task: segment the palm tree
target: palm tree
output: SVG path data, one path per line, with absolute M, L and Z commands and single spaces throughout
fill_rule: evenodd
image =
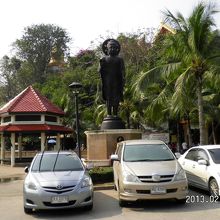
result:
M 220 81 L 219 77 L 215 77 L 215 79 L 212 78 L 214 77 L 207 77 L 206 81 L 205 81 L 204 98 L 204 107 L 206 114 L 205 113 L 206 120 L 211 126 L 211 133 L 209 137 L 209 141 L 215 144 L 217 144 L 216 129 L 220 124 L 220 105 L 219 107 L 220 99 L 220 92 L 219 85 Z
M 139 129 L 141 125 L 141 123 L 143 116 L 143 104 L 139 99 L 138 101 L 134 95 L 133 97 L 133 91 L 131 86 L 129 85 L 125 87 L 124 92 L 124 99 L 122 103 L 120 105 L 120 115 L 122 119 L 126 122 L 126 128 L 131 129 L 129 128 L 134 128 Z
M 164 12 L 166 22 L 176 29 L 176 35 L 168 35 L 165 40 L 163 56 L 166 62 L 148 71 L 141 74 L 140 75 L 135 86 L 139 89 L 146 87 L 146 81 L 148 84 L 154 81 L 160 79 L 160 77 L 165 75 L 169 78 L 172 77 L 175 81 L 175 91 L 172 99 L 175 97 L 182 97 L 183 93 L 183 89 L 192 88 L 191 92 L 191 96 L 196 95 L 199 121 L 200 137 L 200 144 L 206 144 L 207 142 L 205 134 L 205 125 L 203 103 L 203 91 L 204 75 L 208 73 L 211 75 L 217 74 L 218 65 L 216 59 L 220 57 L 220 53 L 216 49 L 216 42 L 219 42 L 220 37 L 218 32 L 213 32 L 211 29 L 214 25 L 213 15 L 217 12 L 214 4 L 201 2 L 194 9 L 189 18 L 185 19 L 181 13 L 179 13 L 175 16 L 168 10 Z

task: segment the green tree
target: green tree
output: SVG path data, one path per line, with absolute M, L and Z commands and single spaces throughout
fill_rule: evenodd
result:
M 137 87 L 141 88 L 144 84 L 143 82 L 157 81 L 161 75 L 167 75 L 168 79 L 172 74 L 176 74 L 175 87 L 175 91 L 174 96 L 181 97 L 184 88 L 194 88 L 191 92 L 191 96 L 196 95 L 197 99 L 198 113 L 200 133 L 200 144 L 204 144 L 208 142 L 205 138 L 205 122 L 204 115 L 203 96 L 202 92 L 205 78 L 204 75 L 211 72 L 212 77 L 213 76 L 218 73 L 218 67 L 219 65 L 216 61 L 220 54 L 218 48 L 216 48 L 216 42 L 219 42 L 219 32 L 213 32 L 211 29 L 214 25 L 213 15 L 217 12 L 214 4 L 201 2 L 194 9 L 191 15 L 186 20 L 180 12 L 175 16 L 168 10 L 164 13 L 166 22 L 170 25 L 175 28 L 177 34 L 168 36 L 165 41 L 164 56 L 166 62 L 146 72 L 143 72 L 139 77 Z
M 126 62 L 125 63 L 128 70 L 127 73 L 129 79 L 131 78 L 132 80 L 132 74 L 134 75 L 142 70 L 148 63 L 148 56 L 153 40 L 153 36 L 154 30 L 152 29 L 146 29 L 144 30 L 138 30 L 137 32 L 124 34 L 125 33 L 121 33 L 117 38 L 121 45 L 121 54 Z M 131 71 L 131 76 L 130 74 Z
M 13 98 L 15 96 L 16 96 L 19 91 L 19 88 L 17 82 L 18 76 L 18 72 L 21 66 L 21 61 L 18 59 L 14 57 L 10 58 L 8 56 L 4 56 L 1 61 L 0 66 L 0 74 L 1 82 L 0 80 L 1 86 L 1 95 L 0 95 L 3 102 L 6 102 Z
M 73 82 L 80 82 L 84 87 L 80 90 L 79 99 L 80 126 L 82 126 L 82 130 L 93 129 L 97 128 L 93 115 L 95 111 L 95 104 L 94 106 L 97 91 L 97 87 L 99 78 L 97 70 L 98 68 L 98 60 L 96 56 L 95 51 L 89 50 L 83 50 L 78 52 L 75 56 L 69 57 L 66 67 L 62 72 L 54 74 L 48 74 L 48 75 L 44 84 L 36 83 L 35 87 L 39 89 L 39 91 L 48 98 L 55 104 L 63 109 L 65 112 L 64 124 L 71 126 L 74 126 L 75 116 L 75 111 L 74 98 L 72 92 L 69 88 L 69 85 Z
M 68 54 L 69 49 L 68 44 L 71 40 L 66 31 L 61 27 L 49 24 L 42 24 L 38 25 L 33 25 L 25 28 L 24 33 L 21 39 L 16 40 L 13 45 L 17 52 L 17 56 L 23 61 L 27 61 L 32 68 L 33 75 L 32 77 L 32 81 L 35 82 L 43 83 L 46 78 L 47 68 L 51 58 L 52 52 L 54 57 L 59 58 Z
M 209 138 L 209 142 L 216 144 L 217 144 L 218 139 L 217 141 L 216 131 L 217 129 L 220 125 L 220 105 L 219 107 L 220 99 L 220 91 L 219 86 L 220 80 L 219 76 L 218 76 L 213 79 L 213 75 L 212 77 L 207 76 L 205 82 L 205 88 L 203 91 L 204 103 L 205 117 L 207 122 L 210 126 L 211 130 Z

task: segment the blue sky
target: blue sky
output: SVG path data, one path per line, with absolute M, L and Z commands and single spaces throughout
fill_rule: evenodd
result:
M 101 37 L 99 36 L 107 36 L 108 32 L 113 33 L 116 35 L 121 32 L 134 32 L 140 29 L 153 27 L 158 28 L 162 19 L 162 12 L 167 8 L 173 13 L 180 11 L 185 17 L 189 15 L 193 8 L 198 2 L 198 0 L 143 0 L 113 0 L 109 1 L 105 0 L 18 0 L 8 0 L 6 1 L 1 1 L 0 24 L 1 29 L 0 42 L 0 58 L 6 54 L 11 56 L 13 53 L 10 46 L 15 40 L 21 38 L 24 28 L 33 24 L 54 24 L 66 29 L 72 39 L 71 50 L 72 53 L 79 51 L 81 49 L 86 49 L 90 47 L 91 41 L 95 41 Z M 220 13 L 216 17 L 217 27 L 220 28 Z M 217 0 L 213 2 L 218 2 Z

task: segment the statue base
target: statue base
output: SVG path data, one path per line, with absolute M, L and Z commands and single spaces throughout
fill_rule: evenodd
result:
M 130 129 L 110 129 L 108 130 L 101 130 L 85 131 L 85 132 L 87 139 L 87 160 L 92 161 L 103 163 L 110 159 L 111 154 L 114 154 L 119 138 L 122 138 L 123 140 L 127 140 L 142 139 L 142 133 L 140 130 Z
M 106 117 L 105 117 L 103 121 L 101 126 L 101 130 L 116 129 L 125 129 L 125 124 L 122 120 L 122 119 L 117 116 L 108 116 Z

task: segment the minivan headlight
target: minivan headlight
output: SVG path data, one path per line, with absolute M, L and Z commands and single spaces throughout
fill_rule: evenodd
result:
M 124 175 L 124 181 L 129 182 L 140 182 L 139 178 L 135 175 L 129 172 L 124 172 L 123 177 Z
M 174 181 L 185 180 L 186 179 L 186 175 L 185 171 L 181 168 L 180 167 L 177 173 L 176 173 L 174 177 Z

